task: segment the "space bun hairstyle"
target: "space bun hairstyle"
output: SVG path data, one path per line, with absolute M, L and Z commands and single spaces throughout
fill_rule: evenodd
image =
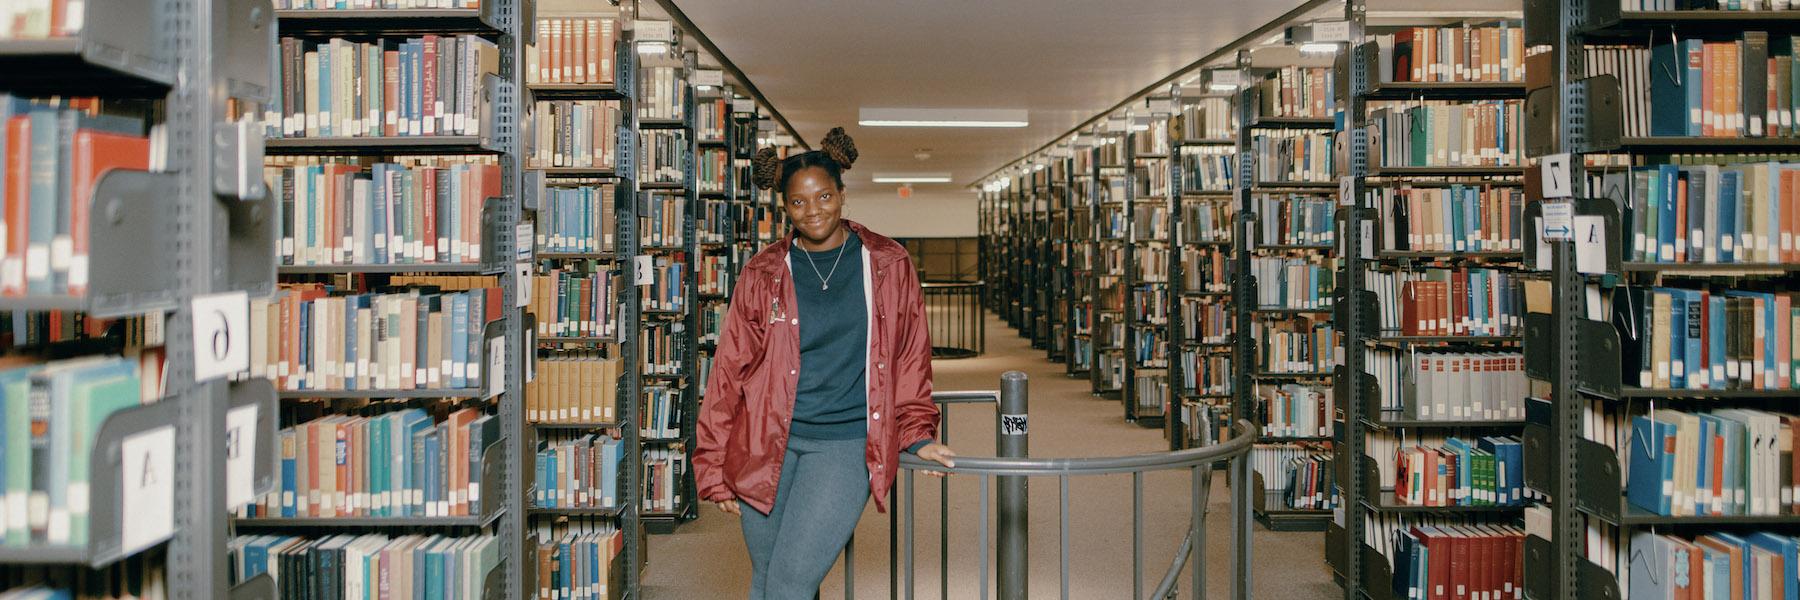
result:
M 766 147 L 758 151 L 753 159 L 753 181 L 761 189 L 773 189 L 784 192 L 791 175 L 813 167 L 824 169 L 838 187 L 843 188 L 842 172 L 850 169 L 859 155 L 853 140 L 840 126 L 830 130 L 820 144 L 820 149 L 797 154 L 783 159 L 778 156 L 775 149 Z

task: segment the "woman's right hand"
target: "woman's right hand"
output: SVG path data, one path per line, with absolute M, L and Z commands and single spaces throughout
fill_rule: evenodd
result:
M 716 501 L 714 503 L 720 511 L 737 516 L 741 516 L 738 499 L 728 499 L 730 500 Z

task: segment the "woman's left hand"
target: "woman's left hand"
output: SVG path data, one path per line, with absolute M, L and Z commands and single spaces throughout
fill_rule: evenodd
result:
M 955 454 L 948 446 L 941 443 L 934 442 L 918 449 L 916 454 L 923 459 L 933 461 L 949 468 L 955 468 L 954 460 Z M 947 473 L 936 471 L 923 471 L 924 474 L 935 477 L 945 477 Z

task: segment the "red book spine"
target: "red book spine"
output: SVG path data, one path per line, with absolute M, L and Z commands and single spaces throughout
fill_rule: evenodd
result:
M 14 116 L 6 124 L 5 133 L 9 150 L 4 167 L 7 175 L 4 189 L 6 236 L 4 261 L 0 261 L 0 294 L 11 296 L 24 295 L 26 288 L 24 264 L 29 239 L 29 184 L 31 148 L 31 125 L 27 116 Z

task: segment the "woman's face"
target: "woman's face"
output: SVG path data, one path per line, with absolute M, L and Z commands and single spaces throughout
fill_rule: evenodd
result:
M 817 246 L 828 242 L 838 229 L 841 217 L 844 198 L 843 191 L 823 168 L 809 167 L 792 175 L 787 183 L 784 208 L 798 236 L 810 245 Z

